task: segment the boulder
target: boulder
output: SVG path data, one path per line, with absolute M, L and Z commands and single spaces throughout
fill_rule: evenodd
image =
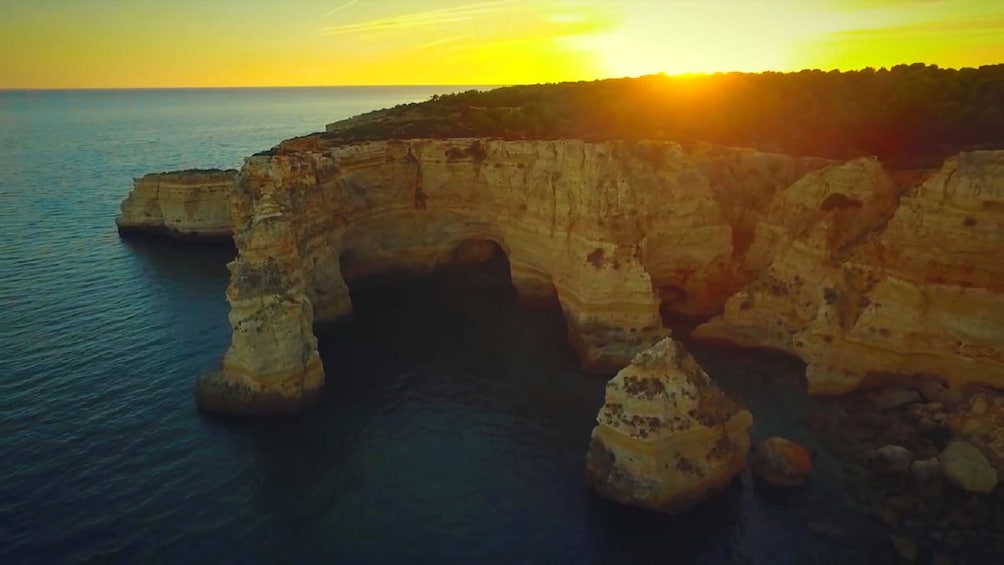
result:
M 923 484 L 928 484 L 937 481 L 941 476 L 941 463 L 936 457 L 922 460 L 915 460 L 910 465 L 910 473 L 917 482 Z
M 770 437 L 759 445 L 755 450 L 753 462 L 753 470 L 756 476 L 772 486 L 779 487 L 788 487 L 799 486 L 805 483 L 812 469 L 812 455 L 810 451 L 797 443 L 780 437 Z
M 876 450 L 875 455 L 875 460 L 883 471 L 896 474 L 900 473 L 904 473 L 909 470 L 914 458 L 913 454 L 909 449 L 896 445 L 886 445 Z
M 998 475 L 996 470 L 976 447 L 965 441 L 956 440 L 949 443 L 940 456 L 942 473 L 948 482 L 967 491 L 978 493 L 987 494 L 994 490 L 998 481 Z
M 963 439 L 979 449 L 999 472 L 1004 470 L 1004 395 L 995 390 L 985 390 L 972 395 L 952 411 L 947 418 L 947 426 L 957 438 Z
M 749 429 L 753 421 L 751 414 L 719 389 L 680 344 L 667 338 L 640 353 L 607 384 L 605 402 L 598 415 L 587 457 L 586 476 L 588 485 L 602 496 L 624 504 L 671 513 L 682 512 L 726 487 L 743 468 L 750 445 Z

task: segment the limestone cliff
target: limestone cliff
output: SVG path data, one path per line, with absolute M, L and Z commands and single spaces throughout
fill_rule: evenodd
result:
M 841 393 L 895 377 L 939 381 L 956 393 L 966 384 L 1004 385 L 1004 151 L 962 153 L 946 161 L 943 168 L 920 182 L 900 184 L 873 159 L 861 159 L 815 171 L 776 195 L 764 220 L 758 225 L 745 265 L 759 276 L 726 302 L 725 313 L 697 329 L 697 335 L 789 351 L 807 362 L 807 377 L 811 393 Z
M 717 388 L 707 375 L 678 343 L 666 338 L 638 355 L 607 384 L 605 402 L 599 413 L 587 457 L 586 482 L 599 493 L 618 502 L 674 513 L 685 510 L 725 487 L 744 467 L 750 444 L 749 428 L 753 421 L 752 415 Z
M 394 140 L 339 144 L 320 135 L 288 140 L 268 152 L 247 158 L 234 186 L 232 209 L 237 254 L 228 291 L 233 338 L 220 371 L 201 381 L 196 393 L 201 406 L 226 411 L 293 411 L 319 389 L 324 379 L 311 327 L 352 313 L 349 287 L 377 275 L 419 274 L 500 248 L 509 261 L 513 286 L 523 298 L 554 297 L 565 311 L 570 339 L 587 368 L 612 373 L 666 334 L 661 315 L 705 317 L 725 312 L 699 329 L 698 335 L 787 350 L 807 361 L 811 392 L 840 393 L 891 375 L 939 375 L 955 386 L 976 381 L 1003 387 L 1004 282 L 1004 152 L 972 152 L 947 161 L 942 171 L 903 176 L 868 158 L 840 164 L 747 150 L 660 142 L 507 141 L 478 139 Z
M 120 206 L 121 214 L 115 219 L 120 233 L 164 234 L 179 239 L 230 239 L 232 232 L 232 223 L 230 219 L 230 199 L 237 170 L 187 170 L 162 173 L 151 173 L 135 179 L 133 188 Z
M 226 399 L 227 383 L 273 398 L 277 410 L 289 410 L 321 385 L 323 379 L 310 326 L 350 314 L 349 285 L 370 277 L 398 273 L 423 273 L 452 262 L 473 244 L 492 242 L 502 249 L 510 262 L 512 282 L 521 297 L 555 296 L 565 312 L 570 339 L 587 368 L 614 373 L 636 354 L 665 336 L 659 305 L 673 312 L 708 316 L 749 279 L 741 262 L 753 230 L 773 195 L 822 162 L 743 150 L 699 146 L 686 149 L 675 143 L 588 143 L 580 141 L 504 141 L 472 139 L 387 141 L 334 145 L 314 136 L 286 141 L 270 152 L 247 158 L 235 186 L 233 214 L 238 252 L 228 293 L 234 337 L 220 371 L 197 389 L 201 406 L 243 411 L 245 393 Z

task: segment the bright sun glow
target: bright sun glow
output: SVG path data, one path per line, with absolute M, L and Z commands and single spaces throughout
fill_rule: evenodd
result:
M 918 62 L 954 67 L 1001 63 L 1004 40 L 1004 2 L 989 0 L 623 0 L 477 0 L 466 2 L 441 0 L 257 0 L 253 4 L 221 0 L 180 0 L 170 3 L 95 0 L 91 2 L 39 2 L 35 0 L 3 0 L 0 9 L 0 88 L 27 88 L 364 84 L 493 84 L 565 81 L 646 74 L 876 67 Z

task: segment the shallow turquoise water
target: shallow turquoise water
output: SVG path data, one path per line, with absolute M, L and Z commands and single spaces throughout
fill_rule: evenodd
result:
M 206 418 L 195 410 L 190 394 L 194 377 L 216 365 L 229 340 L 224 291 L 230 251 L 121 241 L 112 221 L 134 175 L 177 168 L 238 166 L 242 157 L 294 135 L 320 130 L 326 121 L 403 101 L 424 99 L 440 88 L 282 89 L 187 91 L 0 93 L 0 516 L 0 562 L 240 562 L 333 560 L 344 563 L 435 562 L 883 563 L 892 557 L 885 533 L 876 525 L 842 511 L 838 467 L 824 456 L 809 488 L 781 498 L 758 491 L 745 474 L 724 496 L 680 518 L 656 516 L 606 503 L 582 488 L 583 458 L 596 412 L 602 402 L 603 380 L 580 374 L 566 340 L 558 309 L 520 310 L 507 292 L 439 287 L 434 281 L 358 294 L 355 322 L 320 336 L 329 384 L 318 408 L 298 418 L 244 422 Z M 760 376 L 790 377 L 800 369 L 786 361 L 765 359 L 729 350 L 697 350 L 712 376 L 744 398 L 757 414 L 756 437 L 780 432 L 814 445 L 799 421 L 803 403 L 798 388 L 783 377 L 767 383 Z M 807 527 L 813 519 L 833 524 L 845 533 L 838 543 L 816 536 Z

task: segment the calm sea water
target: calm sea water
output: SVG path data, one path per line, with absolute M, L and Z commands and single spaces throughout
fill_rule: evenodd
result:
M 195 410 L 190 390 L 195 376 L 215 366 L 230 339 L 224 292 L 230 251 L 121 241 L 112 221 L 134 175 L 182 167 L 238 167 L 242 157 L 291 136 L 321 130 L 327 121 L 449 90 L 443 87 L 409 88 L 0 93 L 0 563 L 100 562 L 577 563 L 883 563 L 892 559 L 887 535 L 875 524 L 842 510 L 837 466 L 823 454 L 810 487 L 779 498 L 757 490 L 747 473 L 725 494 L 681 518 L 662 517 L 605 502 L 582 488 L 584 454 L 603 392 L 603 380 L 581 374 L 566 343 L 561 315 L 556 309 L 520 310 L 506 291 L 457 288 L 433 281 L 358 293 L 356 321 L 320 336 L 329 383 L 318 408 L 298 418 L 236 422 L 205 417 Z M 796 375 L 799 367 L 734 351 L 697 350 L 712 376 L 745 399 L 757 416 L 756 438 L 778 433 L 815 445 L 799 421 L 804 403 L 797 388 L 782 377 Z M 834 538 L 813 534 L 813 523 L 841 532 Z

